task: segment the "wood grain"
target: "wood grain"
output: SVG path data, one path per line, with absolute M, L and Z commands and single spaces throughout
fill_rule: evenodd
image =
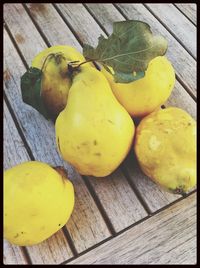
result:
M 118 236 L 74 260 L 67 264 L 196 264 L 197 253 L 196 250 L 196 194 L 192 194 L 191 196 L 177 203 L 165 210 L 123 233 Z
M 69 165 L 63 162 L 57 151 L 55 141 L 55 132 L 53 124 L 49 121 L 45 120 L 38 112 L 22 102 L 20 88 L 20 77 L 26 71 L 8 36 L 4 33 L 5 47 L 5 64 L 4 64 L 11 75 L 12 79 L 5 84 L 5 91 L 15 113 L 18 121 L 23 131 L 25 137 L 34 155 L 37 160 L 46 162 L 54 166 L 59 165 L 64 166 L 68 172 L 69 177 L 72 181 L 76 190 L 76 201 L 75 208 L 71 217 L 67 224 L 70 234 L 79 238 L 83 241 L 74 240 L 74 244 L 79 252 L 101 241 L 109 236 L 110 234 L 106 225 L 96 205 L 82 179 L 78 173 Z M 21 7 L 20 16 L 15 15 L 15 8 L 9 8 L 5 13 L 5 19 L 11 16 L 15 16 L 15 24 L 9 23 L 10 30 L 15 36 L 15 30 L 22 32 L 26 40 L 26 32 L 30 29 L 23 22 L 23 20 L 27 22 L 26 19 L 27 15 L 23 7 Z M 35 55 L 32 55 L 31 52 L 26 54 L 26 50 L 25 49 L 24 57 L 29 63 Z M 32 39 L 32 46 L 34 47 L 39 46 L 42 51 L 42 48 L 36 39 Z M 77 218 L 80 224 L 80 229 L 74 224 L 73 217 Z M 88 196 L 87 200 L 84 199 L 85 196 Z M 24 52 L 22 47 L 20 47 L 21 51 Z M 15 26 L 19 23 L 19 27 Z M 96 228 L 96 232 L 92 231 Z M 28 22 L 31 26 L 31 21 Z
M 57 7 L 63 15 L 68 23 L 73 29 L 82 44 L 85 43 L 92 45 L 97 45 L 98 43 L 99 31 L 103 36 L 107 36 L 105 34 L 98 25 L 93 18 L 87 11 L 82 4 L 56 4 Z
M 159 4 L 153 3 L 155 4 L 146 4 L 146 5 L 151 11 L 162 23 L 166 28 L 174 34 L 175 38 L 183 44 L 188 51 L 192 54 L 195 59 L 196 57 L 196 49 L 197 45 L 196 40 L 196 28 L 179 10 L 172 4 Z
M 120 231 L 132 224 L 143 218 L 147 216 L 147 212 L 144 209 L 136 196 L 127 181 L 120 169 L 117 169 L 113 174 L 104 178 L 98 178 L 90 177 L 90 181 L 93 186 L 95 191 L 100 199 L 103 206 L 114 227 L 115 231 Z
M 77 40 L 61 17 L 59 15 L 55 9 L 51 4 L 39 4 L 32 3 L 25 5 L 27 6 L 29 11 L 37 25 L 40 27 L 41 32 L 43 32 L 46 38 L 50 44 L 51 46 L 56 45 L 67 45 L 75 47 L 78 51 L 82 52 L 82 48 Z
M 175 69 L 177 75 L 181 81 L 183 85 L 185 85 L 191 94 L 196 98 L 196 62 L 174 37 L 169 33 L 166 29 L 143 5 L 139 4 L 119 4 L 117 5 L 124 14 L 130 19 L 135 19 L 142 20 L 146 22 L 150 25 L 152 30 L 154 33 L 163 35 L 167 39 L 168 43 L 168 50 L 166 55 L 172 63 Z
M 196 3 L 177 3 L 174 5 L 186 15 L 184 16 L 187 16 L 196 26 L 197 20 L 197 7 Z
M 3 104 L 3 131 L 4 141 L 3 145 L 4 155 L 4 164 L 3 166 L 4 170 L 8 169 L 15 165 L 23 162 L 28 160 L 29 158 L 28 154 L 20 137 L 9 111 L 5 102 Z M 19 247 L 15 245 L 10 244 L 6 239 L 4 239 L 3 248 L 4 257 L 3 255 L 4 263 L 5 264 L 27 264 L 27 261 L 24 255 L 24 253 L 22 247 Z
M 99 180 L 94 178 L 90 178 L 90 182 L 92 186 L 104 208 L 110 220 L 114 227 L 115 231 L 118 231 L 122 229 L 139 220 L 147 215 L 145 211 L 122 173 L 117 172 L 105 179 Z M 63 28 L 59 28 L 59 17 L 58 13 L 54 15 L 54 25 L 52 25 L 51 18 L 43 16 L 41 12 L 37 12 L 37 15 L 33 15 L 36 21 L 40 26 L 44 35 L 49 38 L 50 33 L 46 26 L 47 24 L 50 29 L 54 28 L 54 37 L 51 37 L 51 40 L 55 38 L 56 42 L 63 42 L 62 38 L 62 34 Z M 84 27 L 80 24 L 82 20 L 82 16 L 86 16 L 87 12 L 82 5 L 78 5 L 80 15 L 74 14 L 74 18 L 71 17 L 70 23 L 74 26 L 76 23 L 76 30 L 79 29 L 82 33 L 84 31 Z M 77 5 L 70 5 L 72 4 L 66 6 L 70 6 L 70 10 L 67 9 L 69 14 L 73 13 L 78 8 L 74 9 Z M 69 229 L 74 241 L 77 241 L 81 238 L 77 238 L 78 231 L 75 235 L 69 228 Z M 45 5 L 45 12 L 52 12 L 49 6 Z M 123 188 L 127 192 L 127 196 L 120 194 Z M 93 20 L 89 15 L 87 23 L 89 25 Z M 31 13 L 36 10 L 36 8 L 33 9 L 34 5 L 33 3 L 31 6 Z M 79 226 L 81 222 L 77 220 L 73 223 Z M 115 198 L 115 202 L 111 202 L 113 196 Z M 81 45 L 78 45 L 76 48 L 79 49 Z M 88 40 L 86 35 L 84 40 Z M 37 9 L 41 5 L 37 5 Z M 63 7 L 63 5 L 59 5 L 59 7 Z M 128 211 L 124 209 L 128 207 Z M 92 39 L 90 40 L 94 40 L 93 34 Z M 96 183 L 99 182 L 105 182 L 103 183 Z M 99 26 L 96 24 L 97 28 Z M 41 9 L 44 10 L 44 7 Z M 83 11 L 85 10 L 86 14 Z M 95 233 L 95 227 L 94 230 Z

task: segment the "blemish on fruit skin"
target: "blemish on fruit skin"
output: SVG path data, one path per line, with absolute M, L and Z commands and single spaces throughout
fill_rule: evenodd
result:
M 89 144 L 86 142 L 82 142 L 81 145 L 83 146 L 87 146 Z
M 94 139 L 93 144 L 96 145 L 98 144 L 96 139 L 95 141 Z
M 59 137 L 57 140 L 59 151 L 61 152 L 60 148 Z
M 101 153 L 97 152 L 98 153 L 94 153 L 94 155 L 99 156 L 101 156 Z
M 14 237 L 15 238 L 17 238 L 19 236 L 18 232 Z
M 114 125 L 114 122 L 108 119 L 107 121 L 112 124 Z
M 155 135 L 152 135 L 149 141 L 149 148 L 152 150 L 157 150 L 161 143 L 157 138 Z
M 166 133 L 168 133 L 168 134 L 173 132 L 172 129 L 167 128 L 167 129 L 162 130 Z

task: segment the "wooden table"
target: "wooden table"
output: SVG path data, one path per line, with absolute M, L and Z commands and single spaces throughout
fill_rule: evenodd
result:
M 98 179 L 90 177 L 81 177 L 72 166 L 62 161 L 56 149 L 53 123 L 44 119 L 40 114 L 22 101 L 20 89 L 20 78 L 30 64 L 34 56 L 46 47 L 59 44 L 73 46 L 81 52 L 83 43 L 95 45 L 100 34 L 105 35 L 112 33 L 112 22 L 127 19 L 136 19 L 143 20 L 150 24 L 153 31 L 166 37 L 169 44 L 167 56 L 172 63 L 176 71 L 176 83 L 173 91 L 165 106 L 175 106 L 183 108 L 196 119 L 196 4 L 191 4 L 83 4 L 4 4 L 4 140 L 4 168 L 6 169 L 22 162 L 35 159 L 54 165 L 64 165 L 74 185 L 76 198 L 75 207 L 73 214 L 66 226 L 46 241 L 35 246 L 19 247 L 4 241 L 4 263 L 9 264 L 59 264 L 63 263 L 76 264 L 196 264 L 196 191 L 192 191 L 187 197 L 183 198 L 179 195 L 172 195 L 162 190 L 141 173 L 131 153 L 126 160 L 112 175 L 105 179 Z

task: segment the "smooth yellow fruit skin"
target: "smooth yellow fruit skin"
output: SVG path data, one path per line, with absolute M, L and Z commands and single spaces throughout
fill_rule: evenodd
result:
M 74 48 L 69 46 L 63 46 L 59 45 L 57 46 L 53 46 L 44 50 L 35 56 L 32 62 L 32 67 L 41 69 L 43 65 L 43 73 L 41 85 L 42 90 L 41 91 L 41 95 L 44 102 L 46 108 L 51 117 L 56 118 L 61 111 L 65 108 L 67 101 L 68 92 L 71 85 L 71 76 L 67 75 L 68 69 L 68 63 L 72 61 L 79 61 L 80 63 L 85 61 L 84 56 Z M 64 57 L 59 57 L 58 55 L 54 57 L 50 57 L 52 53 L 54 54 L 59 53 Z M 90 62 L 85 64 L 85 66 L 91 66 Z M 49 57 L 44 64 L 44 62 L 48 55 Z
M 127 83 L 115 83 L 112 75 L 103 68 L 102 67 L 102 72 L 108 80 L 114 94 L 118 100 L 125 108 L 131 116 L 136 117 L 143 117 L 154 111 L 158 107 L 166 101 L 170 95 L 175 83 L 175 73 L 173 68 L 170 62 L 163 56 L 159 56 L 150 61 L 144 77 L 140 79 L 133 82 Z
M 134 124 L 131 118 L 124 108 L 119 103 L 114 96 L 108 82 L 101 72 L 94 68 L 90 67 L 81 70 L 75 77 L 69 92 L 67 107 L 60 113 L 56 121 L 56 140 L 58 148 L 63 158 L 74 166 L 78 170 L 80 174 L 87 175 L 92 175 L 98 177 L 103 177 L 108 175 L 116 169 L 126 156 L 132 144 L 134 133 Z
M 186 193 L 196 185 L 196 122 L 189 114 L 180 108 L 170 107 L 171 108 L 162 109 L 152 113 L 143 119 L 138 126 L 136 130 L 134 149 L 141 168 L 146 175 L 166 189 L 175 193 Z
M 35 161 L 29 161 L 18 165 L 5 171 L 4 176 L 4 236 L 10 243 L 23 246 L 33 245 L 39 243 L 48 238 L 66 224 L 72 212 L 74 205 L 74 191 L 72 183 L 68 179 L 63 177 L 55 170 L 47 164 Z

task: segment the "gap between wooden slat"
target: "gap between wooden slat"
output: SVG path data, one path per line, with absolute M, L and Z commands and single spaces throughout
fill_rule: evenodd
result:
M 178 74 L 176 74 L 176 78 L 187 92 L 196 102 L 196 97 L 193 93 L 192 90 L 190 90 L 188 86 L 185 84 L 184 83 L 181 78 L 180 78 Z M 130 20 L 129 19 L 120 8 L 121 7 L 116 6 L 118 5 L 114 3 L 113 6 L 114 4 L 114 6 L 119 12 L 126 20 Z
M 13 37 L 13 36 L 9 28 L 6 23 L 4 25 L 5 29 L 7 32 L 14 46 L 22 61 L 26 69 L 30 68 L 29 67 L 24 57 L 17 44 L 14 38 Z
M 184 12 L 178 7 L 176 3 L 171 3 L 186 17 L 196 28 L 196 25 Z
M 182 200 L 193 194 L 197 192 L 196 189 L 192 191 L 185 197 L 182 197 L 178 199 L 177 199 L 164 207 L 161 208 L 154 212 L 150 215 L 149 215 L 142 219 L 137 222 L 136 222 L 122 230 L 115 234 L 114 237 L 117 237 L 118 236 L 132 228 L 141 223 L 152 217 L 165 210 Z M 110 237 L 106 239 L 82 252 L 76 257 L 73 257 L 69 259 L 68 260 L 61 263 L 61 265 L 66 264 L 74 260 L 78 257 L 79 257 L 96 248 L 106 242 L 112 239 L 113 237 Z
M 108 32 L 104 27 L 98 20 L 87 6 L 85 3 L 82 3 L 82 4 L 91 16 L 102 30 L 102 32 L 103 30 L 108 37 L 109 34 Z
M 101 203 L 101 202 L 95 191 L 95 190 L 91 184 L 88 178 L 87 177 L 82 175 L 82 177 L 91 195 L 95 201 L 95 202 L 97 206 L 100 211 L 103 218 L 106 223 L 107 226 L 112 236 L 111 235 L 111 239 L 116 233 L 116 232 L 113 225 L 102 204 Z
M 83 46 L 83 42 L 81 41 L 79 37 L 74 30 L 70 24 L 69 22 L 68 24 L 68 22 L 60 10 L 57 6 L 56 4 L 52 3 L 53 6 L 63 20 L 72 33 L 75 37 L 81 46 Z
M 196 98 L 188 87 L 180 77 L 176 74 L 175 75 L 176 80 L 181 84 L 181 85 L 190 96 L 195 102 L 197 102 L 197 98 Z
M 22 5 L 26 11 L 32 22 L 38 31 L 44 41 L 47 46 L 47 47 L 51 47 L 51 45 L 46 37 L 42 31 L 40 27 L 36 21 L 35 21 L 30 12 L 30 11 L 27 7 L 25 3 L 22 3 Z
M 22 251 L 25 259 L 26 259 L 27 263 L 31 265 L 33 264 L 28 252 L 27 248 L 23 246 L 21 246 Z
M 121 168 L 122 172 L 127 180 L 130 186 L 134 191 L 137 197 L 142 205 L 146 211 L 148 215 L 151 215 L 152 213 L 149 207 L 149 206 L 146 201 L 142 196 L 142 195 L 138 189 L 137 188 L 133 180 L 130 178 L 128 173 L 124 167 L 124 161 L 121 165 Z
M 178 41 L 181 45 L 190 55 L 195 61 L 196 59 L 196 58 L 185 45 L 173 32 L 154 12 L 149 6 L 146 5 L 148 4 L 143 4 L 148 11 L 160 22 L 173 37 Z
M 35 159 L 29 146 L 26 140 L 22 130 L 13 111 L 5 92 L 3 92 L 4 96 L 4 99 L 10 113 L 12 117 L 14 123 L 18 132 L 20 137 L 22 140 L 30 158 L 30 160 L 34 161 Z

